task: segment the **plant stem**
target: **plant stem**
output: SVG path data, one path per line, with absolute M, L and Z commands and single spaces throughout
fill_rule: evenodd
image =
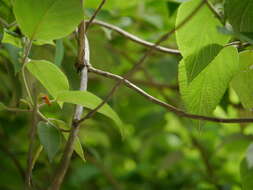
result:
M 72 125 L 69 137 L 65 146 L 64 152 L 58 168 L 51 184 L 49 188 L 49 190 L 59 190 L 60 188 L 68 168 L 70 163 L 71 157 L 73 153 L 74 149 L 73 145 L 76 138 L 78 134 L 80 125 L 76 123 L 80 120 L 83 112 L 83 107 L 79 105 L 77 105 L 75 111 L 74 117 L 73 118 Z M 85 23 L 84 21 L 79 25 L 78 30 L 78 41 L 79 45 L 78 58 L 78 65 L 82 65 L 81 76 L 80 87 L 80 91 L 86 91 L 88 82 L 88 71 L 87 64 L 89 64 L 89 46 L 88 41 L 85 35 Z

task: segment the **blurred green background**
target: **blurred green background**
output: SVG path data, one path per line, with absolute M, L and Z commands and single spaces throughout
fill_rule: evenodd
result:
M 75 153 L 63 185 L 62 190 L 80 190 L 110 190 L 114 189 L 137 190 L 211 190 L 215 189 L 224 190 L 241 190 L 239 172 L 239 165 L 249 144 L 253 138 L 252 124 L 230 124 L 204 123 L 198 124 L 188 119 L 183 119 L 148 101 L 128 88 L 122 86 L 109 103 L 122 119 L 127 136 L 122 140 L 119 133 L 115 129 L 113 122 L 99 114 L 84 123 L 79 135 L 87 161 L 83 162 Z M 150 42 L 155 42 L 160 36 L 174 27 L 177 9 L 182 1 L 156 0 L 130 0 L 126 1 L 108 0 L 96 19 L 98 19 L 115 25 Z M 31 121 L 29 114 L 8 112 L 1 110 L 0 115 L 0 190 L 14 190 L 23 189 L 23 181 L 14 160 L 20 162 L 21 167 L 25 169 L 28 146 L 28 131 Z M 133 42 L 114 32 L 93 24 L 88 33 L 91 55 L 91 64 L 95 67 L 123 76 L 140 58 L 147 48 Z M 183 108 L 177 85 L 177 70 L 180 56 L 156 52 L 145 62 L 145 68 L 138 71 L 131 80 L 152 95 L 175 106 Z M 15 73 L 20 67 L 20 57 L 21 49 L 9 43 L 0 43 L 0 101 L 11 107 L 26 107 L 19 99 L 25 97 L 20 75 Z M 62 63 L 56 61 L 68 77 L 71 84 L 71 89 L 78 89 L 79 77 L 75 70 L 74 65 L 76 61 L 77 48 L 76 37 L 72 35 L 63 39 L 57 40 L 56 45 L 35 45 L 32 49 L 30 58 L 55 61 L 57 53 L 63 54 Z M 43 189 L 48 185 L 61 155 L 60 150 L 55 160 L 50 163 L 45 152 L 42 152 L 35 166 L 33 174 L 34 183 Z M 214 112 L 216 116 L 232 117 L 249 116 L 251 114 L 241 108 L 238 98 L 232 90 L 228 90 L 221 103 Z M 88 90 L 101 98 L 105 97 L 115 82 L 90 73 Z M 49 117 L 57 118 L 70 124 L 74 106 L 65 104 L 62 110 L 54 103 L 53 105 L 43 107 L 42 112 Z M 0 0 L 0 17 L 9 23 L 15 21 L 10 0 Z M 100 1 L 96 0 L 85 0 L 85 11 L 87 18 L 91 16 Z M 162 44 L 167 47 L 177 48 L 174 35 Z M 31 77 L 29 82 L 42 92 L 47 93 L 40 84 Z M 222 13 L 222 1 L 213 1 Z M 4 32 L 4 28 L 0 24 L 0 34 L 2 39 Z M 19 35 L 17 28 L 13 27 L 9 30 Z

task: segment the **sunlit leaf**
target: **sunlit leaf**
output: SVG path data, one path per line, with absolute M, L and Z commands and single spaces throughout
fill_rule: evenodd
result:
M 23 33 L 31 39 L 51 40 L 61 38 L 71 33 L 75 28 L 79 24 L 83 18 L 83 12 L 82 5 L 80 0 L 20 0 L 16 0 L 14 4 L 14 12 L 17 22 Z
M 222 25 L 219 21 L 213 14 L 210 10 L 207 5 L 204 5 L 185 25 L 178 30 L 176 32 L 177 43 L 182 54 L 184 58 L 191 57 L 191 58 L 185 59 L 185 65 L 188 79 L 190 83 L 207 65 L 208 65 L 219 52 L 222 49 L 218 46 L 224 46 L 228 41 L 230 37 L 222 34 L 217 31 L 217 27 Z M 178 25 L 187 17 L 191 14 L 194 9 L 198 6 L 201 0 L 191 0 L 181 4 L 178 10 L 177 18 L 176 23 Z
M 242 103 L 245 108 L 253 108 L 253 87 L 252 83 L 253 79 L 253 51 L 244 51 L 239 54 L 239 62 L 240 70 L 237 75 L 233 78 L 232 82 L 232 86 L 233 88 L 236 92 L 240 99 Z
M 180 92 L 186 107 L 189 112 L 197 114 L 210 115 L 219 103 L 225 92 L 232 78 L 238 70 L 238 54 L 236 48 L 232 47 L 227 47 L 222 50 L 218 55 L 189 85 L 187 82 L 187 77 L 186 73 L 184 60 L 180 61 L 179 74 L 179 78 Z
M 21 42 L 22 41 L 18 38 L 5 31 L 3 36 L 2 43 L 7 43 L 12 45 L 18 48 L 21 48 L 22 47 Z
M 48 91 L 55 99 L 59 93 L 59 92 L 64 91 L 69 89 L 69 85 L 68 80 L 64 73 L 54 64 L 48 61 L 42 60 L 31 60 L 28 64 L 27 62 L 26 68 L 32 73 L 34 77 L 40 81 L 41 83 Z
M 57 100 L 60 101 L 74 104 L 81 105 L 87 108 L 91 109 L 95 109 L 102 101 L 102 100 L 93 94 L 89 92 L 85 91 L 65 91 L 67 92 L 63 92 L 58 95 Z M 98 111 L 100 113 L 112 119 L 118 127 L 118 128 L 123 136 L 123 129 L 122 122 L 117 114 L 108 104 L 104 104 Z

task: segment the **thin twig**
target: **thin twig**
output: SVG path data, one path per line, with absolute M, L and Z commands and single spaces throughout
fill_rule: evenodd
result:
M 21 71 L 22 71 L 22 77 L 24 82 L 25 88 L 29 98 L 31 104 L 33 104 L 33 100 L 31 94 L 28 84 L 25 73 L 25 67 L 28 61 L 28 56 L 32 46 L 32 40 L 30 40 L 26 39 L 28 40 L 27 45 L 25 48 L 24 53 L 23 59 L 22 62 L 23 63 Z
M 167 33 L 164 35 L 151 47 L 149 49 L 141 58 L 137 63 L 124 77 L 126 79 L 127 79 L 132 76 L 135 72 L 135 71 L 139 69 L 149 56 L 153 52 L 155 47 L 157 46 L 173 34 L 179 29 L 185 25 L 200 9 L 205 3 L 205 0 L 203 0 L 192 12 L 192 13 L 187 16 L 183 21 L 172 30 Z M 108 94 L 104 99 L 96 108 L 92 110 L 80 120 L 78 121 L 78 125 L 79 124 L 87 119 L 88 119 L 94 115 L 113 95 L 123 82 L 123 80 L 119 80 L 114 86 Z
M 208 117 L 209 116 L 198 115 L 187 113 L 184 111 L 171 105 L 160 100 L 154 97 L 143 90 L 128 80 L 118 75 L 117 75 L 104 71 L 91 67 L 89 68 L 89 72 L 91 72 L 100 75 L 104 77 L 118 81 L 122 81 L 125 85 L 131 89 L 132 89 L 142 96 L 144 97 L 151 102 L 161 106 L 170 111 L 181 117 L 182 117 L 199 120 L 209 121 L 223 123 L 246 123 L 253 122 L 253 118 L 234 118 L 228 119 L 228 118 Z
M 36 128 L 37 123 L 38 119 L 37 115 L 38 110 L 36 98 L 37 98 L 36 93 L 34 95 L 34 104 L 32 118 L 32 124 L 29 133 L 29 145 L 27 161 L 26 179 L 26 184 L 28 189 L 31 189 L 32 187 L 32 179 L 33 161 L 33 155 L 35 142 Z
M 225 21 L 222 17 L 217 11 L 213 5 L 207 0 L 205 0 L 208 7 L 216 17 L 222 24 L 225 24 Z
M 55 175 L 54 175 L 52 183 L 49 188 L 49 190 L 59 190 L 60 188 L 68 168 L 70 163 L 71 157 L 73 153 L 74 147 L 73 148 L 74 143 L 79 131 L 79 126 L 77 123 L 81 117 L 81 116 L 83 112 L 83 107 L 79 105 L 77 105 L 75 111 L 74 117 L 72 123 L 71 131 L 64 149 L 64 152 L 58 168 Z M 79 25 L 78 30 L 78 41 L 79 45 L 78 58 L 79 65 L 83 65 L 81 72 L 80 90 L 82 91 L 86 91 L 88 82 L 88 70 L 87 66 L 89 63 L 89 46 L 88 41 L 85 34 L 85 25 L 84 21 Z
M 96 24 L 114 31 L 131 40 L 132 41 L 140 44 L 150 48 L 151 47 L 153 47 L 154 45 L 154 43 L 149 42 L 142 39 L 134 35 L 129 33 L 130 32 L 125 31 L 122 29 L 114 25 L 98 20 L 94 20 L 91 24 Z M 156 50 L 165 53 L 173 54 L 177 54 L 180 55 L 180 51 L 176 49 L 171 49 L 166 47 L 160 46 L 156 46 L 154 47 L 155 49 Z
M 91 18 L 89 20 L 86 24 L 85 31 L 86 33 L 88 30 L 90 25 L 94 20 L 104 5 L 106 1 L 107 0 L 102 0 L 98 7 L 95 11 Z

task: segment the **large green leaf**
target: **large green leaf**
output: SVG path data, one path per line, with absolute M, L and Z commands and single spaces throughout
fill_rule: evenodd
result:
M 225 92 L 231 80 L 234 75 L 238 70 L 238 54 L 236 48 L 232 47 L 225 47 L 214 59 L 189 85 L 187 82 L 187 77 L 186 73 L 184 60 L 181 61 L 179 68 L 179 79 L 180 91 L 184 102 L 188 111 L 197 114 L 210 115 L 219 103 Z
M 253 82 L 253 51 L 244 51 L 239 54 L 239 60 L 240 72 L 233 78 L 232 82 L 232 86 L 233 88 L 236 92 L 240 99 L 242 103 L 245 108 L 253 108 Z
M 79 155 L 82 160 L 85 161 L 84 154 L 84 152 L 82 146 L 80 142 L 80 141 L 78 136 L 75 140 L 74 145 L 74 150 L 77 154 L 78 155 Z M 60 120 L 54 119 L 52 122 L 58 126 L 60 128 L 64 130 L 70 130 L 70 128 L 64 121 Z M 66 141 L 68 139 L 69 133 L 67 132 L 62 132 L 63 135 Z
M 224 8 L 225 6 L 225 15 L 233 27 L 233 28 L 236 32 L 240 32 L 245 34 L 246 35 L 252 33 L 253 33 L 253 27 L 252 23 L 253 17 L 253 10 L 252 12 L 253 6 L 253 1 L 251 0 L 226 0 L 225 3 Z
M 53 126 L 47 123 L 43 122 L 39 122 L 37 126 L 38 135 L 41 143 L 47 153 L 49 159 L 51 162 L 58 151 L 59 151 L 61 143 L 61 135 L 60 131 Z
M 80 0 L 16 0 L 14 4 L 14 12 L 17 22 L 21 29 L 24 34 L 33 40 L 37 39 L 46 40 L 51 40 L 61 38 L 71 33 L 80 22 L 83 18 L 83 12 L 82 5 Z
M 205 68 L 220 51 L 222 46 L 227 43 L 230 37 L 222 34 L 217 31 L 217 27 L 222 26 L 218 19 L 217 20 L 206 4 L 204 5 L 185 25 L 178 30 L 176 32 L 177 43 L 182 54 L 184 58 L 191 57 L 185 60 L 185 64 L 187 73 L 188 80 L 191 81 Z M 180 5 L 177 16 L 176 23 L 178 25 L 188 16 L 192 13 L 192 12 L 198 5 L 202 1 L 198 0 L 192 0 L 183 3 Z
M 42 60 L 33 60 L 26 64 L 27 69 L 35 76 L 48 91 L 54 98 L 56 98 L 59 92 L 68 90 L 69 89 L 69 85 L 68 80 L 64 74 L 57 66 L 52 63 L 48 61 Z
M 81 105 L 87 108 L 92 109 L 96 108 L 102 101 L 100 98 L 89 92 L 85 91 L 66 91 L 61 93 L 60 93 L 57 98 L 58 101 L 60 101 L 74 104 L 79 105 Z M 104 104 L 98 111 L 100 113 L 112 119 L 118 127 L 118 128 L 123 136 L 123 131 L 122 122 L 117 114 L 108 104 Z

